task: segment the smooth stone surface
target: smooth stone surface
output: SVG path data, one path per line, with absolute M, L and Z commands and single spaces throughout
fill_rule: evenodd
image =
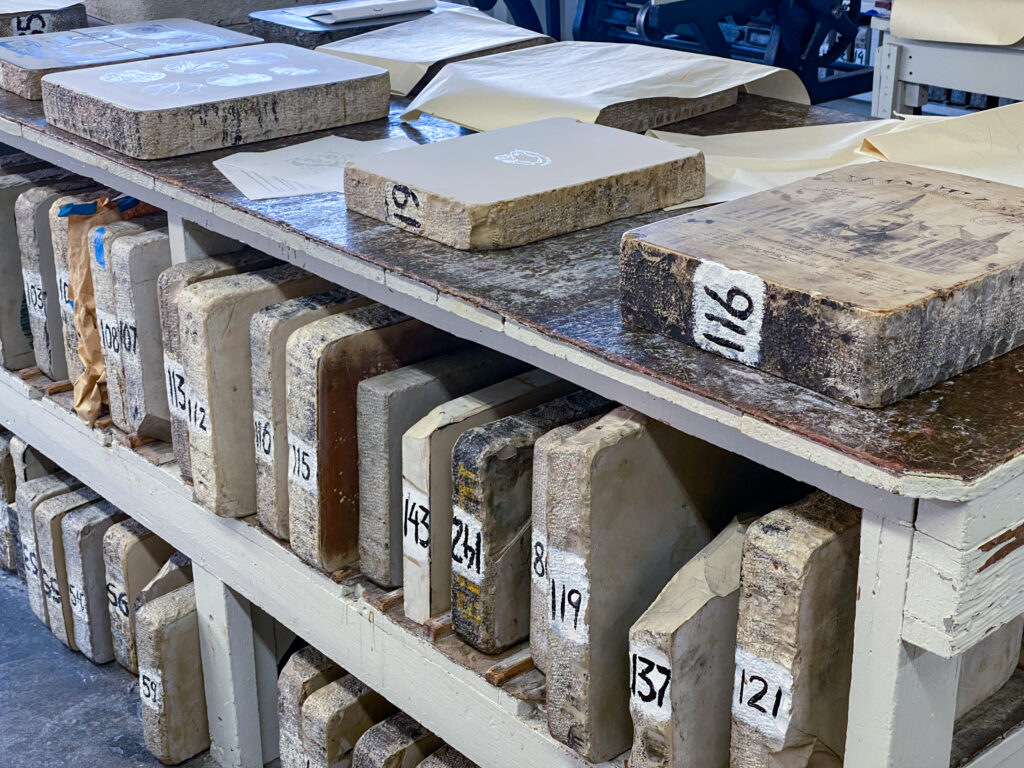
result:
M 63 329 L 64 317 L 72 313 L 67 301 L 68 282 L 66 256 L 58 262 L 55 257 L 49 215 L 52 206 L 71 192 L 90 188 L 98 190 L 90 180 L 69 174 L 67 177 L 53 180 L 48 184 L 27 189 L 18 197 L 14 207 L 20 250 L 25 293 L 31 310 L 28 314 L 34 352 L 35 363 L 45 375 L 58 382 L 69 378 L 63 343 Z
M 167 392 L 163 377 L 163 355 L 158 294 L 158 280 L 160 273 L 171 266 L 170 239 L 165 225 L 154 229 L 119 238 L 110 250 L 110 260 L 113 266 L 115 302 L 122 331 L 121 362 L 124 374 L 123 397 L 126 432 L 156 438 L 167 442 L 171 441 Z
M 60 32 L 34 34 L 30 37 L 0 39 L 0 86 L 26 99 L 41 100 L 43 91 L 42 78 L 49 74 L 147 58 L 247 45 L 262 42 L 258 38 L 183 18 L 164 18 L 142 24 L 120 24 L 86 27 Z
M 440 739 L 406 714 L 401 712 L 367 730 L 357 743 L 353 752 L 351 768 L 412 768 L 442 745 Z
M 78 650 L 75 640 L 72 610 L 62 531 L 62 523 L 68 513 L 99 500 L 99 495 L 90 489 L 83 487 L 75 491 L 54 497 L 38 504 L 34 512 L 36 539 L 44 598 L 47 602 L 47 614 L 49 626 L 55 637 L 72 650 Z
M 73 616 L 74 644 L 80 652 L 96 664 L 104 664 L 114 659 L 103 551 L 103 537 L 111 526 L 126 519 L 126 515 L 105 500 L 69 512 L 61 524 L 70 604 Z
M 453 350 L 460 342 L 449 335 L 380 304 L 371 304 L 318 320 L 297 330 L 287 343 L 287 381 L 289 465 L 288 484 L 290 543 L 294 552 L 307 563 L 329 573 L 359 560 L 359 495 L 356 393 L 361 380 Z
M 630 757 L 631 768 L 729 768 L 732 680 L 734 667 L 741 557 L 747 523 L 734 520 L 691 560 L 680 569 L 631 628 L 629 638 L 630 712 L 633 722 L 633 744 Z
M 530 632 L 531 535 L 534 445 L 537 439 L 553 429 L 607 412 L 614 407 L 610 401 L 587 391 L 579 391 L 519 413 L 467 430 L 458 439 L 452 453 L 452 593 L 451 598 L 452 620 L 455 631 L 463 640 L 484 653 L 498 653 L 527 638 Z
M 283 667 L 278 679 L 278 699 L 279 745 L 281 768 L 306 768 L 306 760 L 302 740 L 302 708 L 309 696 L 326 685 L 342 677 L 345 673 L 339 666 L 311 646 L 306 646 L 292 655 Z
M 401 443 L 404 433 L 420 419 L 438 405 L 527 370 L 526 364 L 484 348 L 472 347 L 467 349 L 392 371 L 360 382 L 357 392 L 357 421 L 359 464 L 359 559 L 361 572 L 382 587 L 397 587 L 402 585 L 402 486 Z
M 187 17 L 218 26 L 231 27 L 244 24 L 249 13 L 268 8 L 283 8 L 302 4 L 302 0 L 224 0 L 214 3 L 204 0 L 84 0 L 91 16 L 112 23 L 130 21 L 139 22 L 171 15 Z
M 626 233 L 621 246 L 622 309 L 624 320 L 857 406 L 878 407 L 894 403 L 1024 344 L 1024 310 L 1018 300 L 1018 284 L 1024 273 L 1024 249 L 1018 188 L 943 172 L 892 163 L 871 163 L 820 175 L 703 211 L 658 222 Z
M 291 334 L 299 328 L 320 318 L 363 304 L 368 301 L 345 289 L 338 288 L 323 293 L 300 297 L 267 307 L 255 313 L 250 321 L 250 355 L 252 371 L 252 387 L 254 442 L 256 461 L 256 512 L 263 527 L 278 538 L 287 540 L 289 536 L 288 513 L 288 443 L 286 417 L 287 411 L 287 341 Z
M 193 396 L 187 388 L 181 356 L 181 336 L 179 306 L 180 293 L 187 287 L 203 281 L 268 267 L 274 263 L 273 259 L 261 253 L 247 249 L 236 253 L 228 254 L 177 264 L 163 271 L 158 278 L 157 287 L 164 361 L 164 381 L 170 416 L 171 433 L 176 462 L 183 478 L 188 482 L 192 481 L 188 428 Z
M 224 51 L 214 51 L 65 72 L 43 78 L 43 103 L 48 123 L 135 158 L 158 159 L 342 126 L 386 117 L 389 104 L 388 73 L 379 68 L 287 45 L 269 44 Z
M 13 458 L 11 454 L 11 445 L 12 433 L 0 430 L 0 568 L 8 571 L 19 572 L 20 556 L 20 539 L 18 533 L 18 522 L 15 498 L 16 490 L 16 479 Z
M 187 389 L 193 394 L 189 427 L 191 470 L 197 500 L 219 516 L 242 517 L 255 513 L 256 475 L 249 336 L 249 321 L 258 310 L 285 300 L 326 290 L 330 283 L 295 266 L 280 266 L 255 272 L 199 282 L 183 290 L 179 296 L 181 354 Z
M 25 571 L 27 591 L 31 608 L 36 617 L 46 626 L 50 627 L 48 607 L 43 587 L 42 565 L 40 561 L 35 526 L 35 511 L 40 504 L 53 497 L 69 493 L 81 487 L 81 482 L 64 472 L 60 471 L 53 474 L 20 483 L 16 494 L 19 534 Z
M 84 3 L 75 3 L 60 7 L 53 7 L 57 4 L 40 0 L 33 9 L 30 3 L 18 3 L 22 7 L 14 11 L 7 11 L 0 13 L 0 37 L 37 35 L 70 30 L 85 26 L 88 22 L 86 10 Z
M 426 13 L 416 13 L 366 19 L 355 21 L 326 24 L 284 9 L 257 10 L 249 14 L 250 30 L 252 34 L 262 38 L 268 43 L 283 43 L 311 49 L 342 39 L 367 32 L 388 27 L 422 17 Z M 316 6 L 301 6 L 294 10 L 311 9 Z
M 310 694 L 302 706 L 302 724 L 301 729 L 303 748 L 307 760 L 305 768 L 335 768 L 348 764 L 353 749 L 359 738 L 371 727 L 394 714 L 397 709 L 379 694 L 371 690 L 352 675 L 345 675 Z
M 166 224 L 166 218 L 156 215 L 125 221 L 119 221 L 91 228 L 88 233 L 89 266 L 91 271 L 98 328 L 100 333 L 101 348 L 106 370 L 107 393 L 111 419 L 118 428 L 128 432 L 125 404 L 126 380 L 123 359 L 124 351 L 137 349 L 139 342 L 138 332 L 134 325 L 123 321 L 119 316 L 115 288 L 115 267 L 112 256 L 113 247 L 122 237 L 129 237 Z M 167 262 L 169 267 L 169 250 Z
M 546 674 L 548 661 L 547 626 L 550 609 L 550 587 L 547 576 L 547 517 L 553 503 L 554 488 L 549 484 L 549 453 L 565 439 L 578 433 L 593 424 L 599 416 L 558 427 L 541 436 L 535 443 L 534 448 L 531 524 L 531 555 L 530 620 L 531 630 L 529 639 L 531 655 L 535 667 Z
M 629 706 L 628 634 L 631 626 L 676 572 L 710 541 L 712 532 L 724 527 L 731 518 L 757 504 L 783 480 L 758 465 L 679 432 L 623 406 L 548 451 L 548 485 L 553 494 L 547 517 L 548 634 L 547 711 L 551 734 L 593 762 L 611 759 L 630 747 L 632 736 Z
M 860 511 L 819 491 L 801 501 L 770 513 L 749 527 L 742 557 L 732 712 L 731 768 L 760 768 L 773 762 L 799 761 L 819 766 L 841 766 L 845 743 L 852 659 L 860 525 Z M 759 699 L 761 684 L 750 676 L 765 680 L 765 691 Z
M 439 405 L 406 431 L 402 441 L 403 503 L 403 580 L 405 613 L 408 618 L 421 623 L 444 613 L 450 609 L 452 596 L 452 452 L 460 436 L 469 429 L 537 406 L 573 390 L 572 385 L 544 371 L 533 369 L 522 374 Z
M 145 742 L 150 753 L 165 764 L 177 764 L 209 748 L 210 744 L 203 673 L 200 658 L 199 626 L 193 584 L 186 584 L 139 607 L 136 613 L 137 654 L 139 669 L 139 691 L 142 701 L 142 719 Z
M 499 249 L 512 247 L 700 198 L 705 189 L 705 169 L 703 153 L 608 127 L 578 122 L 569 118 L 554 118 L 356 159 L 345 168 L 345 199 L 348 209 L 459 249 Z
M 172 547 L 136 521 L 129 519 L 110 526 L 104 536 L 103 545 L 107 595 L 110 602 L 110 620 L 115 658 L 120 665 L 132 673 L 138 673 L 136 645 L 134 606 L 140 590 L 148 584 L 175 551 Z

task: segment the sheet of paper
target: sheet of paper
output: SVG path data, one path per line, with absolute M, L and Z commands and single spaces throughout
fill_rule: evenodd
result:
M 216 161 L 214 165 L 249 199 L 256 200 L 344 191 L 344 167 L 350 161 L 360 156 L 416 146 L 412 140 L 403 137 L 372 141 L 360 141 L 334 136 L 322 138 L 263 153 L 244 152 L 234 154 Z
M 319 47 L 319 51 L 386 68 L 390 71 L 392 93 L 407 95 L 425 75 L 430 66 L 440 61 L 543 36 L 539 33 L 497 20 L 469 7 L 438 9 L 430 15 L 411 21 L 347 38 Z
M 553 117 L 570 117 L 593 123 L 603 108 L 626 101 L 655 97 L 699 98 L 744 85 L 749 92 L 808 104 L 807 90 L 792 71 L 757 64 L 642 45 L 586 42 L 560 42 L 450 64 L 421 91 L 401 118 L 414 121 L 424 112 L 475 130 L 488 130 Z
M 894 36 L 929 41 L 1004 46 L 1013 45 L 1024 40 L 1024 3 L 1019 0 L 914 0 L 896 0 L 893 4 L 891 20 L 891 31 Z

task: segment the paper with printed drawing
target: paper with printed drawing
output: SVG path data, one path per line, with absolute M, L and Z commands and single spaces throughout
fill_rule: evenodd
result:
M 411 103 L 401 119 L 414 121 L 424 112 L 475 130 L 488 130 L 554 117 L 571 117 L 593 123 L 604 108 L 624 102 L 655 98 L 699 99 L 744 85 L 750 93 L 808 104 L 806 88 L 792 71 L 736 60 L 634 44 L 583 42 L 560 42 L 448 64 Z
M 322 138 L 262 153 L 246 152 L 236 153 L 213 163 L 247 198 L 255 200 L 305 195 L 336 191 L 341 192 L 344 188 L 344 167 L 349 161 L 361 156 L 416 146 L 414 141 L 402 137 L 371 141 L 361 141 L 334 136 Z
M 891 33 L 897 37 L 929 41 L 1002 46 L 1009 46 L 1021 42 L 1024 37 L 1024 2 L 1018 0 L 914 0 L 897 0 L 893 4 L 891 19 Z

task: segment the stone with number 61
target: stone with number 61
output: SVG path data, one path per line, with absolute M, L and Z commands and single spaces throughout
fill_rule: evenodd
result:
M 1019 288 L 1024 269 L 1024 231 L 1019 188 L 934 170 L 890 163 L 875 163 L 840 169 L 719 206 L 655 223 L 626 233 L 622 239 L 621 272 L 622 313 L 626 321 L 777 376 L 854 405 L 880 407 L 913 394 L 1024 344 L 1024 309 Z

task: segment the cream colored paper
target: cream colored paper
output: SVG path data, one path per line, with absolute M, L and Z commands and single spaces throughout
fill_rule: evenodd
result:
M 585 122 L 594 122 L 601 110 L 614 104 L 645 98 L 670 97 L 688 99 L 699 98 L 743 85 L 752 93 L 808 104 L 807 90 L 793 72 L 763 65 L 648 46 L 629 44 L 584 42 L 560 42 L 448 64 L 413 101 L 401 119 L 414 121 L 424 112 L 475 130 L 489 130 L 554 117 L 572 117 Z
M 412 140 L 402 137 L 372 141 L 361 141 L 334 136 L 322 138 L 267 152 L 240 152 L 215 161 L 214 165 L 247 199 L 256 200 L 305 195 L 344 190 L 344 166 L 357 157 L 416 146 Z
M 407 95 L 424 76 L 429 68 L 439 61 L 536 38 L 545 39 L 544 35 L 500 21 L 468 7 L 438 9 L 433 13 L 418 19 L 344 39 L 319 47 L 316 50 L 389 69 L 392 92 L 399 95 Z
M 1024 3 L 1020 0 L 896 0 L 893 4 L 890 29 L 894 36 L 929 41 L 1002 46 L 1013 45 L 1024 40 Z

